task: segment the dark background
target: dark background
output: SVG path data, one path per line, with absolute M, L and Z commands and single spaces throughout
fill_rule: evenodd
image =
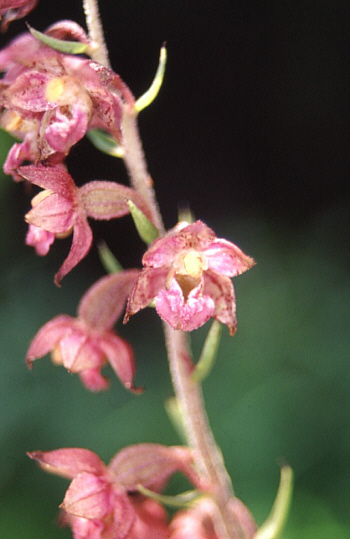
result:
M 156 71 L 160 46 L 165 40 L 168 45 L 168 62 L 164 84 L 156 101 L 140 114 L 140 129 L 150 170 L 167 227 L 175 225 L 178 204 L 189 203 L 197 218 L 205 220 L 221 236 L 236 242 L 259 262 L 254 269 L 236 280 L 240 332 L 231 340 L 225 333 L 217 365 L 204 386 L 208 409 L 237 491 L 261 522 L 269 511 L 278 482 L 277 457 L 289 459 L 296 472 L 295 502 L 284 539 L 349 537 L 349 341 L 349 164 L 348 37 L 349 3 L 342 1 L 229 2 L 141 1 L 118 2 L 105 0 L 100 7 L 113 66 L 137 97 L 148 88 Z M 47 258 L 41 260 L 22 244 L 25 231 L 22 215 L 30 208 L 26 190 L 5 177 L 1 180 L 2 211 L 0 216 L 1 264 L 0 274 L 1 370 L 1 482 L 0 531 L 6 539 L 71 536 L 51 524 L 67 484 L 62 480 L 42 474 L 25 456 L 25 451 L 77 445 L 91 448 L 107 461 L 121 446 L 142 441 L 179 443 L 162 409 L 163 400 L 171 394 L 160 328 L 154 313 L 146 312 L 118 331 L 133 343 L 138 361 L 138 383 L 147 387 L 146 395 L 140 398 L 128 395 L 114 380 L 110 392 L 102 395 L 86 394 L 78 380 L 43 359 L 30 374 L 22 363 L 28 343 L 42 323 L 61 312 L 74 313 L 78 300 L 89 285 L 104 273 L 94 250 L 65 280 L 61 290 L 55 289 L 51 280 L 67 251 L 69 240 L 55 244 Z M 68 159 L 69 169 L 78 184 L 97 178 L 128 182 L 122 163 L 98 153 L 87 140 L 76 145 Z M 125 266 L 137 266 L 144 249 L 127 217 L 115 223 L 92 223 L 95 239 L 104 238 Z M 27 21 L 40 31 L 61 18 L 71 18 L 84 25 L 80 2 L 42 0 Z M 3 45 L 25 27 L 23 21 L 17 21 L 2 39 Z M 206 328 L 193 334 L 193 352 L 198 355 Z M 11 143 L 4 138 L 3 155 Z

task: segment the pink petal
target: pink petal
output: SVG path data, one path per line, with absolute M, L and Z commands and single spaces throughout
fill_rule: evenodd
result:
M 143 499 L 141 501 L 134 499 L 134 506 L 137 516 L 137 517 L 130 533 L 130 539 L 147 539 L 154 538 L 165 539 L 169 536 L 167 524 L 167 514 L 164 508 L 157 502 L 151 499 Z
M 204 274 L 204 289 L 203 293 L 209 296 L 214 300 L 215 308 L 213 315 L 215 319 L 228 326 L 231 335 L 235 334 L 237 327 L 235 293 L 231 280 L 227 277 L 223 275 L 219 275 L 210 271 L 206 271 Z
M 38 461 L 45 470 L 51 473 L 72 479 L 82 472 L 87 472 L 93 474 L 102 475 L 106 473 L 106 468 L 104 464 L 96 454 L 89 450 L 81 448 L 65 448 L 47 452 L 35 451 L 27 454 L 29 457 Z
M 62 511 L 63 515 L 65 516 L 61 519 L 62 525 L 70 525 L 72 529 L 74 539 L 103 539 L 107 536 L 104 533 L 106 527 L 104 522 L 99 520 L 95 520 L 87 519 L 81 517 L 77 517 L 69 514 Z
M 47 255 L 51 246 L 55 239 L 55 235 L 40 228 L 33 225 L 29 225 L 29 228 L 26 237 L 25 244 L 31 246 L 35 248 L 36 252 L 39 256 L 43 256 Z
M 26 214 L 25 218 L 27 222 L 54 234 L 62 234 L 68 231 L 72 228 L 74 220 L 74 209 L 72 201 L 57 194 L 53 193 L 45 198 L 34 207 Z
M 41 187 L 52 191 L 67 199 L 74 200 L 76 196 L 77 189 L 73 179 L 62 165 L 51 166 L 37 165 L 29 165 L 20 167 L 17 172 L 24 178 L 30 182 Z
M 92 519 L 102 519 L 112 510 L 111 490 L 110 486 L 106 480 L 92 473 L 81 472 L 75 477 L 66 493 L 62 506 L 65 511 L 76 516 Z
M 67 153 L 73 145 L 83 138 L 87 131 L 89 123 L 89 115 L 90 111 L 86 108 L 78 105 L 70 107 L 58 107 L 53 111 L 47 112 L 47 117 L 43 118 L 45 138 L 49 146 L 56 152 Z
M 126 341 L 115 335 L 110 332 L 104 334 L 100 341 L 100 347 L 115 372 L 125 387 L 127 389 L 139 392 L 139 390 L 136 390 L 133 385 L 133 380 L 135 373 L 134 355 L 131 346 Z
M 104 364 L 104 356 L 99 348 L 88 335 L 79 330 L 70 332 L 67 336 L 62 338 L 60 342 L 60 350 L 64 367 L 68 369 L 71 372 L 79 373 L 85 370 L 100 367 Z
M 193 464 L 193 453 L 189 448 L 175 446 L 169 447 L 157 444 L 144 443 L 126 447 L 117 453 L 108 466 L 116 482 L 127 490 L 131 491 L 136 490 L 138 484 L 141 484 L 147 488 L 158 491 L 162 489 L 167 481 L 175 472 L 179 471 L 186 475 L 193 484 L 198 487 L 202 486 L 201 482 L 194 469 Z
M 255 263 L 253 259 L 245 254 L 234 244 L 228 241 L 221 239 L 216 239 L 206 248 L 202 251 L 208 262 L 208 267 L 215 272 L 232 277 L 236 276 L 251 268 Z
M 29 367 L 33 361 L 47 354 L 57 345 L 61 338 L 72 330 L 75 323 L 75 319 L 67 315 L 61 315 L 56 317 L 44 325 L 35 336 L 28 350 L 26 357 Z
M 108 538 L 115 539 L 130 539 L 130 534 L 136 517 L 134 508 L 131 502 L 130 497 L 123 492 L 115 493 L 113 517 L 113 530 L 110 536 L 107 535 Z
M 59 286 L 60 282 L 87 254 L 92 244 L 92 232 L 86 218 L 82 213 L 77 213 L 73 234 L 73 241 L 68 256 L 55 276 L 55 283 Z
M 17 110 L 27 110 L 33 112 L 42 112 L 54 107 L 54 105 L 48 103 L 45 94 L 47 83 L 49 79 L 47 75 L 33 70 L 25 72 L 19 76 L 9 88 L 5 91 L 4 95 L 7 108 Z
M 96 392 L 103 390 L 107 390 L 109 386 L 109 381 L 100 373 L 100 368 L 91 369 L 85 370 L 79 373 L 79 376 L 83 384 L 87 389 L 91 391 Z
M 128 270 L 106 276 L 100 279 L 92 286 L 88 290 L 81 299 L 78 309 L 78 316 L 91 327 L 102 329 L 111 329 L 121 314 L 125 306 L 125 302 L 136 279 L 140 272 L 139 270 Z
M 161 288 L 165 286 L 166 277 L 168 272 L 167 268 L 147 268 L 143 269 L 132 290 L 129 298 L 124 321 L 125 324 L 130 317 L 142 309 L 148 306 L 155 298 Z
M 27 135 L 22 143 L 15 143 L 11 148 L 8 154 L 5 162 L 3 168 L 5 174 L 12 175 L 15 181 L 22 181 L 23 177 L 19 175 L 16 171 L 25 160 L 31 161 L 35 161 L 38 156 L 38 152 L 36 147 L 36 143 L 34 144 L 31 135 Z
M 191 331 L 198 328 L 208 321 L 213 314 L 214 310 L 214 300 L 208 295 L 201 295 L 201 285 L 192 290 L 185 303 L 182 291 L 174 278 L 169 289 L 162 289 L 157 296 L 156 301 L 156 309 L 160 317 L 175 329 L 186 331 Z

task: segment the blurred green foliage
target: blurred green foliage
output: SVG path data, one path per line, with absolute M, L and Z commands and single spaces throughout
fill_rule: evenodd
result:
M 210 222 L 219 235 L 233 240 L 257 260 L 257 267 L 235 280 L 238 305 L 239 330 L 233 339 L 225 329 L 214 370 L 204 384 L 208 412 L 238 495 L 248 504 L 260 523 L 267 517 L 278 486 L 278 459 L 284 458 L 293 466 L 296 476 L 294 500 L 284 539 L 349 538 L 349 407 L 349 357 L 350 283 L 346 255 L 339 249 L 345 216 L 339 211 L 315 216 L 303 230 L 275 229 L 266 222 L 254 219 L 237 222 Z M 107 461 L 123 446 L 139 442 L 180 443 L 167 418 L 163 404 L 171 391 L 160 323 L 153 309 L 140 313 L 118 331 L 134 345 L 138 368 L 136 384 L 146 387 L 145 395 L 137 397 L 126 392 L 112 375 L 110 392 L 94 395 L 84 390 L 78 378 L 53 365 L 48 358 L 37 361 L 32 372 L 27 371 L 24 360 L 28 343 L 40 326 L 58 313 L 74 314 L 79 299 L 86 289 L 103 272 L 102 267 L 93 267 L 97 259 L 90 256 L 66 278 L 60 290 L 53 285 L 53 275 L 64 256 L 55 245 L 47 258 L 41 259 L 23 244 L 24 228 L 17 202 L 24 185 L 16 185 L 8 178 L 1 178 L 1 233 L 0 304 L 1 336 L 0 479 L 1 483 L 0 536 L 7 539 L 68 538 L 72 534 L 55 526 L 57 510 L 67 486 L 66 480 L 44 474 L 26 456 L 26 451 L 74 446 L 88 447 Z M 192 334 L 193 358 L 198 359 L 207 330 L 207 326 Z M 8 139 L 1 145 L 6 152 Z

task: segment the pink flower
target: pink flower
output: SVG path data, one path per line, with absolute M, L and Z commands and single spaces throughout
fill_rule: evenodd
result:
M 114 72 L 92 61 L 72 55 L 61 53 L 45 45 L 28 33 L 18 37 L 0 52 L 0 71 L 5 71 L 0 90 L 0 100 L 3 110 L 0 122 L 4 129 L 23 140 L 21 144 L 17 143 L 16 152 L 10 153 L 4 167 L 5 173 L 13 173 L 22 163 L 24 159 L 34 162 L 46 160 L 62 161 L 69 152 L 71 147 L 79 141 L 89 129 L 100 128 L 119 140 L 121 136 L 121 125 L 124 103 L 134 105 L 134 99 L 129 89 Z M 49 36 L 62 39 L 73 39 L 88 44 L 89 40 L 81 27 L 70 21 L 62 21 L 49 28 L 45 33 Z
M 72 480 L 61 506 L 63 513 L 63 523 L 72 526 L 74 539 L 148 539 L 162 536 L 167 537 L 166 513 L 158 503 L 145 497 L 138 493 L 139 484 L 158 493 L 163 489 L 170 476 L 179 471 L 185 474 L 194 484 L 198 485 L 198 479 L 194 470 L 191 450 L 183 447 L 167 447 L 155 444 L 141 444 L 125 448 L 116 454 L 107 467 L 95 453 L 85 449 L 69 448 L 48 452 L 37 451 L 27 454 L 32 458 L 37 460 L 45 470 Z
M 214 528 L 215 517 L 217 509 L 212 499 L 208 498 L 202 498 L 188 509 L 182 510 L 177 513 L 173 519 L 169 527 L 170 531 L 169 539 L 220 539 Z M 246 539 L 253 539 L 257 529 L 255 521 L 246 506 L 237 498 L 232 498 L 229 502 L 230 509 L 232 512 L 237 529 L 241 530 L 239 537 L 243 537 Z
M 192 224 L 180 223 L 164 237 L 156 240 L 143 257 L 143 269 L 130 295 L 125 320 L 155 300 L 156 309 L 161 318 L 175 329 L 191 331 L 203 325 L 211 316 L 228 326 L 232 336 L 236 330 L 236 304 L 233 286 L 230 278 L 238 275 L 249 269 L 254 263 L 253 259 L 244 254 L 237 246 L 226 240 L 216 238 L 215 233 L 200 220 Z
M 133 351 L 128 343 L 115 334 L 112 328 L 121 314 L 128 294 L 138 274 L 138 270 L 130 270 L 106 276 L 95 283 L 85 294 L 79 304 L 77 318 L 66 315 L 59 315 L 44 325 L 35 336 L 27 353 L 27 363 L 31 367 L 33 361 L 51 352 L 53 362 L 62 365 L 71 372 L 78 373 L 83 383 L 89 390 L 96 391 L 108 388 L 108 381 L 101 373 L 101 369 L 108 361 L 118 377 L 126 388 L 135 392 L 140 392 L 133 385 L 135 370 Z
M 38 0 L 0 0 L 0 19 L 2 19 L 1 28 L 2 31 L 6 31 L 8 26 L 11 21 L 25 17 L 37 4 Z
M 19 176 L 44 189 L 32 199 L 32 208 L 25 217 L 30 227 L 26 239 L 26 243 L 35 247 L 39 255 L 46 255 L 54 237 L 64 237 L 73 232 L 73 239 L 71 248 L 67 257 L 55 277 L 56 284 L 76 266 L 87 254 L 92 244 L 92 232 L 87 219 L 89 217 L 100 220 L 108 220 L 124 216 L 130 212 L 126 200 L 131 200 L 145 213 L 150 217 L 149 211 L 140 195 L 132 189 L 114 182 L 102 181 L 92 181 L 79 188 L 75 184 L 73 179 L 62 165 L 51 167 L 31 165 L 20 167 L 17 172 Z

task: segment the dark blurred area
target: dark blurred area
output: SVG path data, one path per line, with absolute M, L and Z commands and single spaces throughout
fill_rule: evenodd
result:
M 140 114 L 140 129 L 150 170 L 167 228 L 176 224 L 178 205 L 189 204 L 197 218 L 203 219 L 222 236 L 236 242 L 259 262 L 255 268 L 235 281 L 238 299 L 239 331 L 233 340 L 225 334 L 216 367 L 204 387 L 209 413 L 239 496 L 250 506 L 260 523 L 267 516 L 278 484 L 277 457 L 289 459 L 296 472 L 295 501 L 284 539 L 347 539 L 350 531 L 349 343 L 350 301 L 349 256 L 349 3 L 341 0 L 279 2 L 237 1 L 202 2 L 133 0 L 127 2 L 101 1 L 101 13 L 113 66 L 138 98 L 149 86 L 156 71 L 160 46 L 167 41 L 168 62 L 163 86 L 155 102 Z M 23 216 L 30 207 L 26 187 L 1 177 L 0 249 L 1 397 L 0 536 L 9 539 L 46 537 L 70 537 L 70 533 L 56 528 L 52 521 L 67 485 L 65 481 L 42 474 L 25 456 L 26 451 L 72 446 L 89 447 L 107 461 L 121 446 L 142 441 L 180 443 L 163 410 L 163 401 L 171 394 L 161 331 L 154 312 L 143 312 L 119 332 L 135 346 L 138 367 L 137 382 L 148 387 L 145 395 L 137 398 L 126 393 L 114 379 L 108 394 L 88 395 L 77 380 L 43 358 L 29 374 L 23 360 L 29 341 L 41 325 L 58 313 L 74 314 L 78 300 L 90 284 L 104 273 L 95 250 L 67 277 L 60 291 L 53 286 L 53 275 L 65 257 L 70 241 L 56 242 L 47 258 L 39 259 L 23 242 L 25 231 Z M 68 159 L 69 170 L 79 185 L 96 178 L 128 183 L 122 161 L 100 154 L 85 140 L 74 147 Z M 144 249 L 128 217 L 114 223 L 92 223 L 95 239 L 105 239 L 124 266 L 138 266 Z M 63 17 L 84 24 L 83 11 L 78 2 L 40 0 L 37 9 L 27 17 L 30 24 L 40 31 Z M 2 47 L 26 26 L 18 20 L 1 39 Z M 193 334 L 193 353 L 198 357 L 207 327 Z M 3 136 L 2 161 L 12 141 Z

